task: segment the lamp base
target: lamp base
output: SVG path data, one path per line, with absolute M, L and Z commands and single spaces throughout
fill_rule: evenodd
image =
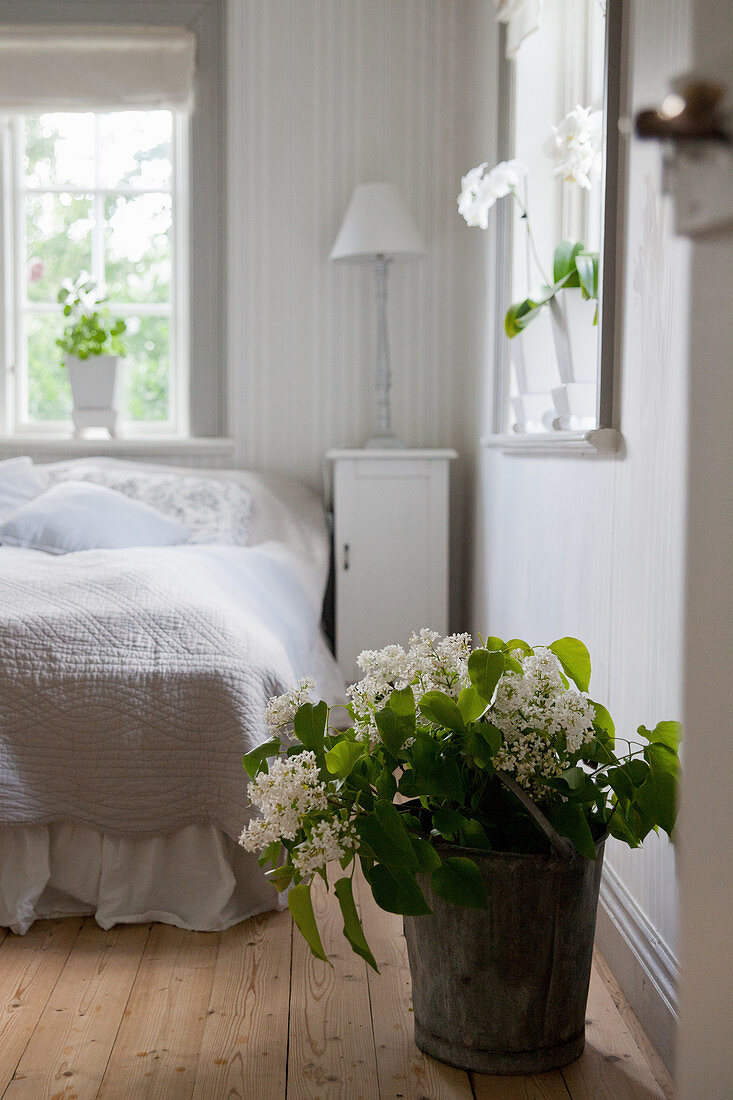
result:
M 384 434 L 378 434 L 369 438 L 364 444 L 364 449 L 404 449 L 406 444 L 390 433 Z

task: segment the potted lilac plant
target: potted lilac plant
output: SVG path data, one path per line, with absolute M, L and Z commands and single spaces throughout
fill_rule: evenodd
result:
M 653 829 L 674 830 L 679 728 L 674 721 L 637 729 L 638 743 L 618 752 L 613 721 L 604 705 L 589 698 L 590 656 L 580 640 L 565 637 L 546 647 L 491 636 L 475 649 L 468 634 L 445 637 L 422 629 L 404 650 L 400 645 L 361 654 L 362 679 L 348 689 L 350 727 L 337 728 L 327 703 L 310 701 L 311 681 L 270 702 L 265 713 L 273 737 L 244 756 L 253 815 L 239 838 L 246 850 L 257 851 L 275 889 L 287 892 L 292 917 L 316 956 L 325 959 L 309 891 L 316 874 L 332 885 L 343 915 L 344 933 L 355 952 L 376 968 L 354 901 L 353 878 L 358 865 L 379 907 L 404 916 L 413 982 L 416 1042 L 423 1050 L 453 1064 L 485 1073 L 536 1072 L 565 1064 L 581 1052 L 603 844 L 609 834 L 636 848 Z

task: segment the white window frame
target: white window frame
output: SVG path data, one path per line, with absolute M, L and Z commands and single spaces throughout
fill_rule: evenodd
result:
M 603 215 L 600 229 L 601 247 L 596 427 L 588 430 L 559 430 L 524 433 L 509 431 L 510 350 L 503 326 L 504 313 L 512 296 L 510 267 L 500 259 L 513 254 L 512 233 L 515 211 L 509 203 L 497 211 L 495 234 L 495 253 L 499 257 L 495 284 L 494 345 L 494 383 L 489 432 L 481 439 L 482 445 L 509 453 L 544 455 L 564 452 L 586 455 L 617 453 L 623 440 L 618 427 L 618 390 L 615 384 L 618 316 L 616 309 L 615 271 L 622 232 L 619 209 L 622 199 L 620 194 L 619 139 L 617 121 L 621 113 L 622 68 L 627 61 L 623 48 L 622 22 L 623 0 L 608 0 L 606 15 L 605 62 L 604 84 Z M 504 57 L 505 32 L 500 35 L 499 82 L 499 160 L 515 156 L 515 106 L 514 65 Z M 557 226 L 562 235 L 582 239 L 584 235 L 585 197 L 561 195 L 559 201 Z M 560 85 L 566 105 L 571 107 L 589 92 L 588 73 L 567 64 Z
M 4 262 L 0 267 L 1 327 L 0 349 L 2 378 L 0 389 L 0 433 L 6 437 L 58 437 L 71 434 L 71 421 L 30 422 L 23 416 L 25 379 L 19 365 L 24 363 L 25 351 L 21 346 L 21 298 L 27 264 L 23 251 L 23 197 L 19 133 L 20 117 L 6 116 L 0 120 L 2 135 L 0 146 L 0 182 L 3 216 L 0 222 L 0 240 Z M 172 113 L 171 246 L 171 305 L 109 302 L 112 315 L 166 315 L 170 317 L 169 418 L 164 421 L 122 421 L 121 432 L 127 439 L 188 438 L 190 411 L 189 312 L 189 115 L 176 110 Z M 145 194 L 146 188 L 74 188 L 59 186 L 41 191 L 80 192 L 91 195 L 96 222 L 106 194 Z M 101 267 L 102 252 L 93 259 L 93 266 Z M 48 305 L 39 305 L 39 312 L 49 313 Z M 97 252 L 101 237 L 97 234 Z M 109 111 L 91 112 L 104 115 Z

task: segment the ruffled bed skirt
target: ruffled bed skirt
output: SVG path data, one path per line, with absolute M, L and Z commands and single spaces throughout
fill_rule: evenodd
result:
M 48 825 L 14 826 L 0 825 L 0 924 L 22 935 L 37 919 L 91 914 L 104 930 L 118 923 L 143 923 L 158 921 L 197 931 L 220 931 L 257 913 L 284 907 L 286 903 L 267 882 L 254 854 L 248 853 L 215 827 L 208 825 L 191 825 L 169 834 L 146 838 L 110 837 L 85 824 L 61 822 Z

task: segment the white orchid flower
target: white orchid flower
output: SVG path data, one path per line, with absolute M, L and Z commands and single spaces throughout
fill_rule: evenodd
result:
M 601 160 L 600 146 L 601 142 L 602 112 L 589 107 L 584 108 L 578 105 L 563 118 L 558 124 L 551 127 L 551 133 L 543 145 L 543 151 L 554 163 L 553 175 L 562 177 L 565 181 L 575 183 L 585 189 L 590 190 L 594 179 L 600 174 Z
M 527 174 L 527 166 L 520 160 L 513 159 L 508 161 L 503 161 L 486 173 L 487 163 L 483 163 L 470 171 L 462 179 L 462 190 L 458 200 L 458 209 L 468 225 L 488 229 L 488 213 L 498 199 L 507 195 L 517 187 L 521 178 Z

